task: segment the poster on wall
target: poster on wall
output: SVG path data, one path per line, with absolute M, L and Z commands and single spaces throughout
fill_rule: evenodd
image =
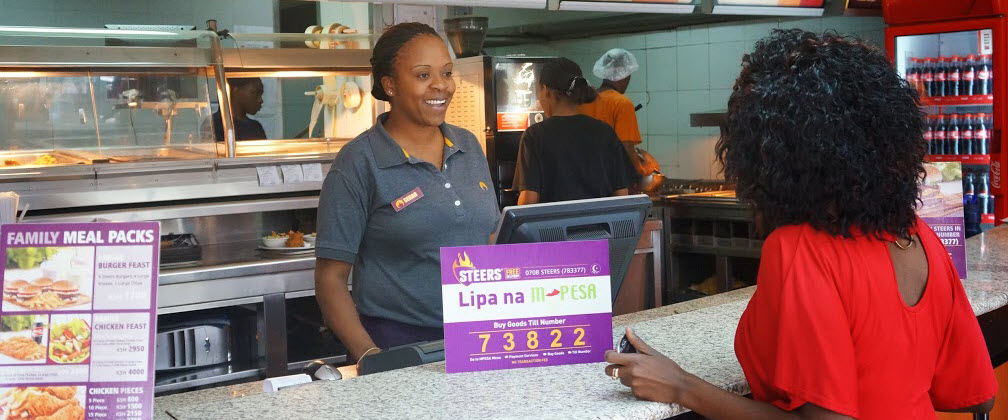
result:
M 540 122 L 544 119 L 544 114 L 537 97 L 537 78 L 542 65 L 542 62 L 502 62 L 496 64 L 494 70 L 496 81 L 496 97 L 497 131 L 501 132 L 510 131 L 523 131 L 533 124 Z
M 549 366 L 603 361 L 605 351 L 612 349 L 612 309 L 608 241 L 602 240 L 441 248 L 446 372 L 450 373 Z
M 918 216 L 932 228 L 945 247 L 962 279 L 967 278 L 965 245 L 964 206 L 962 175 L 962 164 L 958 162 L 933 162 L 924 164 L 926 172 L 926 176 L 921 186 L 921 201 L 918 206 L 917 211 Z
M 67 420 L 100 419 L 149 420 L 153 415 L 154 341 L 156 330 L 156 297 L 160 235 L 158 222 L 129 223 L 10 224 L 0 227 L 0 251 L 6 258 L 0 281 L 4 294 L 0 308 L 0 419 L 34 419 Z

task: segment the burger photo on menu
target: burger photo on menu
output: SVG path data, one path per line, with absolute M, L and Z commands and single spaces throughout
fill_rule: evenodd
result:
M 0 364 L 18 364 L 45 363 L 48 338 L 48 315 L 6 315 L 0 317 Z
M 3 280 L 3 304 L 1 309 L 5 312 L 18 311 L 87 310 L 91 308 L 91 287 L 93 280 L 94 247 L 18 247 L 7 249 Z
M 51 322 L 49 338 L 49 359 L 55 363 L 66 364 L 84 363 L 89 359 L 91 347 L 91 330 L 90 326 L 91 316 L 86 314 L 68 315 L 54 314 L 51 318 Z
M 962 167 L 960 162 L 937 162 L 924 164 L 925 176 L 921 186 L 921 201 L 917 209 L 918 216 L 923 217 L 963 217 Z
M 21 420 L 84 420 L 85 414 L 86 386 L 46 386 L 44 387 L 16 387 L 0 388 L 0 419 Z

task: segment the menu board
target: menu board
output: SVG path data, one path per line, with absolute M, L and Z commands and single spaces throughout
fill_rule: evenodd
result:
M 153 411 L 154 346 L 159 245 L 159 224 L 155 222 L 130 223 L 10 224 L 0 227 L 0 250 L 6 258 L 2 274 L 3 300 L 0 306 L 0 419 L 49 420 L 110 419 L 130 420 L 151 419 Z
M 937 162 L 924 164 L 926 175 L 921 186 L 921 201 L 917 209 L 918 216 L 932 228 L 947 250 L 956 268 L 960 278 L 965 279 L 967 275 L 965 246 L 964 207 L 962 167 L 961 162 Z
M 449 373 L 545 366 L 603 361 L 605 351 L 612 349 L 612 311 L 608 242 L 603 240 L 441 248 L 446 370 Z

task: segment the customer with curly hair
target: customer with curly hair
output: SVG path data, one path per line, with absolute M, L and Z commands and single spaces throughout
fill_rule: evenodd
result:
M 679 404 L 712 419 L 847 419 L 934 419 L 936 411 L 989 412 L 998 388 L 979 326 L 949 256 L 933 231 L 914 214 L 925 147 L 921 137 L 924 124 L 916 91 L 902 80 L 882 53 L 854 39 L 829 34 L 821 36 L 800 30 L 775 31 L 743 59 L 742 70 L 731 94 L 725 130 L 715 149 L 728 181 L 736 184 L 738 197 L 752 203 L 758 228 L 768 235 L 763 246 L 756 291 L 741 318 L 735 337 L 735 351 L 752 391 L 753 400 L 731 394 L 682 370 L 676 363 L 652 349 L 628 329 L 628 338 L 641 354 L 607 353 L 607 372 L 631 388 L 638 398 Z

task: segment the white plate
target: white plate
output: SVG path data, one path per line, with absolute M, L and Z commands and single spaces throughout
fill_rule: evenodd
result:
M 258 249 L 263 250 L 271 251 L 292 252 L 302 252 L 309 251 L 314 249 L 314 245 L 310 244 L 306 242 L 303 247 L 288 247 L 284 246 L 276 247 L 269 247 L 261 243 Z

